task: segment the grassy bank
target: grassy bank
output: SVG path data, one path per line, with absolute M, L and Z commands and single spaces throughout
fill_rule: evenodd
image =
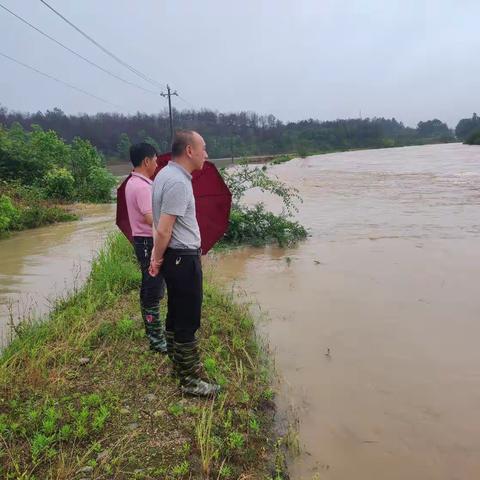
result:
M 283 459 L 278 442 L 273 440 L 273 392 L 271 388 L 271 372 L 265 353 L 256 337 L 253 322 L 246 308 L 236 305 L 212 284 L 206 283 L 201 336 L 205 368 L 210 376 L 224 386 L 223 393 L 214 401 L 181 397 L 167 358 L 148 351 L 138 313 L 137 294 L 139 275 L 129 243 L 119 235 L 112 238 L 93 265 L 92 272 L 85 286 L 71 297 L 60 301 L 44 324 L 18 326 L 18 336 L 3 353 L 0 360 L 0 477 L 10 479 L 183 479 L 226 478 L 261 479 L 282 478 Z
M 70 221 L 78 219 L 78 215 L 72 211 L 71 205 L 66 205 L 46 199 L 42 196 L 38 189 L 17 184 L 4 182 L 0 182 L 0 238 L 7 236 L 10 232 L 23 230 L 51 224 L 64 221 Z

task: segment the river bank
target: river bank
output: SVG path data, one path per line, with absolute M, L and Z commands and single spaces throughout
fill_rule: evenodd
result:
M 118 235 L 111 239 L 92 266 L 92 271 L 84 287 L 72 296 L 58 302 L 47 321 L 33 325 L 20 325 L 17 330 L 18 336 L 4 351 L 0 359 L 0 432 L 2 439 L 0 470 L 2 478 L 46 479 L 99 478 L 131 479 L 228 478 L 280 478 L 285 461 L 273 434 L 273 415 L 274 411 L 271 366 L 247 309 L 237 305 L 210 282 L 205 284 L 204 321 L 201 335 L 204 363 L 208 374 L 223 386 L 224 392 L 214 401 L 185 398 L 180 394 L 167 359 L 149 351 L 138 314 L 137 291 L 139 275 L 130 246 L 124 238 Z
M 0 239 L 6 238 L 13 232 L 29 229 L 61 222 L 65 222 L 79 219 L 79 208 L 74 204 L 70 204 L 60 203 L 45 199 L 40 195 L 38 190 L 18 184 L 2 181 L 0 184 Z

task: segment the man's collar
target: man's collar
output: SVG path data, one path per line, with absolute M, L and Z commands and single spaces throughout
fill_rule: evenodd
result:
M 134 176 L 138 177 L 144 180 L 150 184 L 154 183 L 152 181 L 152 180 L 145 176 L 137 172 L 133 171 L 132 170 L 131 175 Z
M 192 180 L 192 176 L 183 166 L 176 162 L 172 160 L 171 159 L 168 163 L 168 165 L 170 165 L 176 168 L 177 168 L 189 178 L 189 180 Z

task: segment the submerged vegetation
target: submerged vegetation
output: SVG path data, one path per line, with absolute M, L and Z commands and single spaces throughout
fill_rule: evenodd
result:
M 289 246 L 307 237 L 307 230 L 301 225 L 292 219 L 293 214 L 297 211 L 297 206 L 302 200 L 297 189 L 289 186 L 274 176 L 268 174 L 268 166 L 254 167 L 244 164 L 221 172 L 232 194 L 232 207 L 229 228 L 219 246 L 249 244 L 255 246 L 259 246 L 276 242 L 279 246 Z M 280 198 L 284 210 L 278 215 L 266 210 L 262 202 L 253 206 L 248 206 L 243 203 L 246 192 L 254 188 L 269 193 Z
M 247 307 L 237 306 L 211 283 L 206 283 L 201 340 L 205 369 L 209 376 L 223 386 L 223 393 L 213 401 L 182 397 L 166 357 L 150 352 L 144 338 L 143 325 L 137 316 L 139 275 L 131 247 L 121 235 L 111 238 L 94 263 L 91 274 L 85 286 L 71 297 L 60 301 L 46 322 L 17 326 L 17 336 L 5 350 L 0 359 L 0 477 L 7 479 L 62 479 L 85 478 L 146 479 L 229 479 L 248 478 L 281 480 L 284 468 L 283 441 L 275 438 L 273 431 L 272 370 L 262 343 L 257 337 Z

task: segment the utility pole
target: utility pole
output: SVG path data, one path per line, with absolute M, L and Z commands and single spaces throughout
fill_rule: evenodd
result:
M 159 94 L 163 97 L 168 97 L 169 114 L 170 130 L 170 143 L 174 142 L 173 141 L 173 122 L 172 113 L 171 100 L 171 96 L 178 96 L 177 90 L 172 92 L 169 85 L 167 85 L 167 93 L 161 93 Z

